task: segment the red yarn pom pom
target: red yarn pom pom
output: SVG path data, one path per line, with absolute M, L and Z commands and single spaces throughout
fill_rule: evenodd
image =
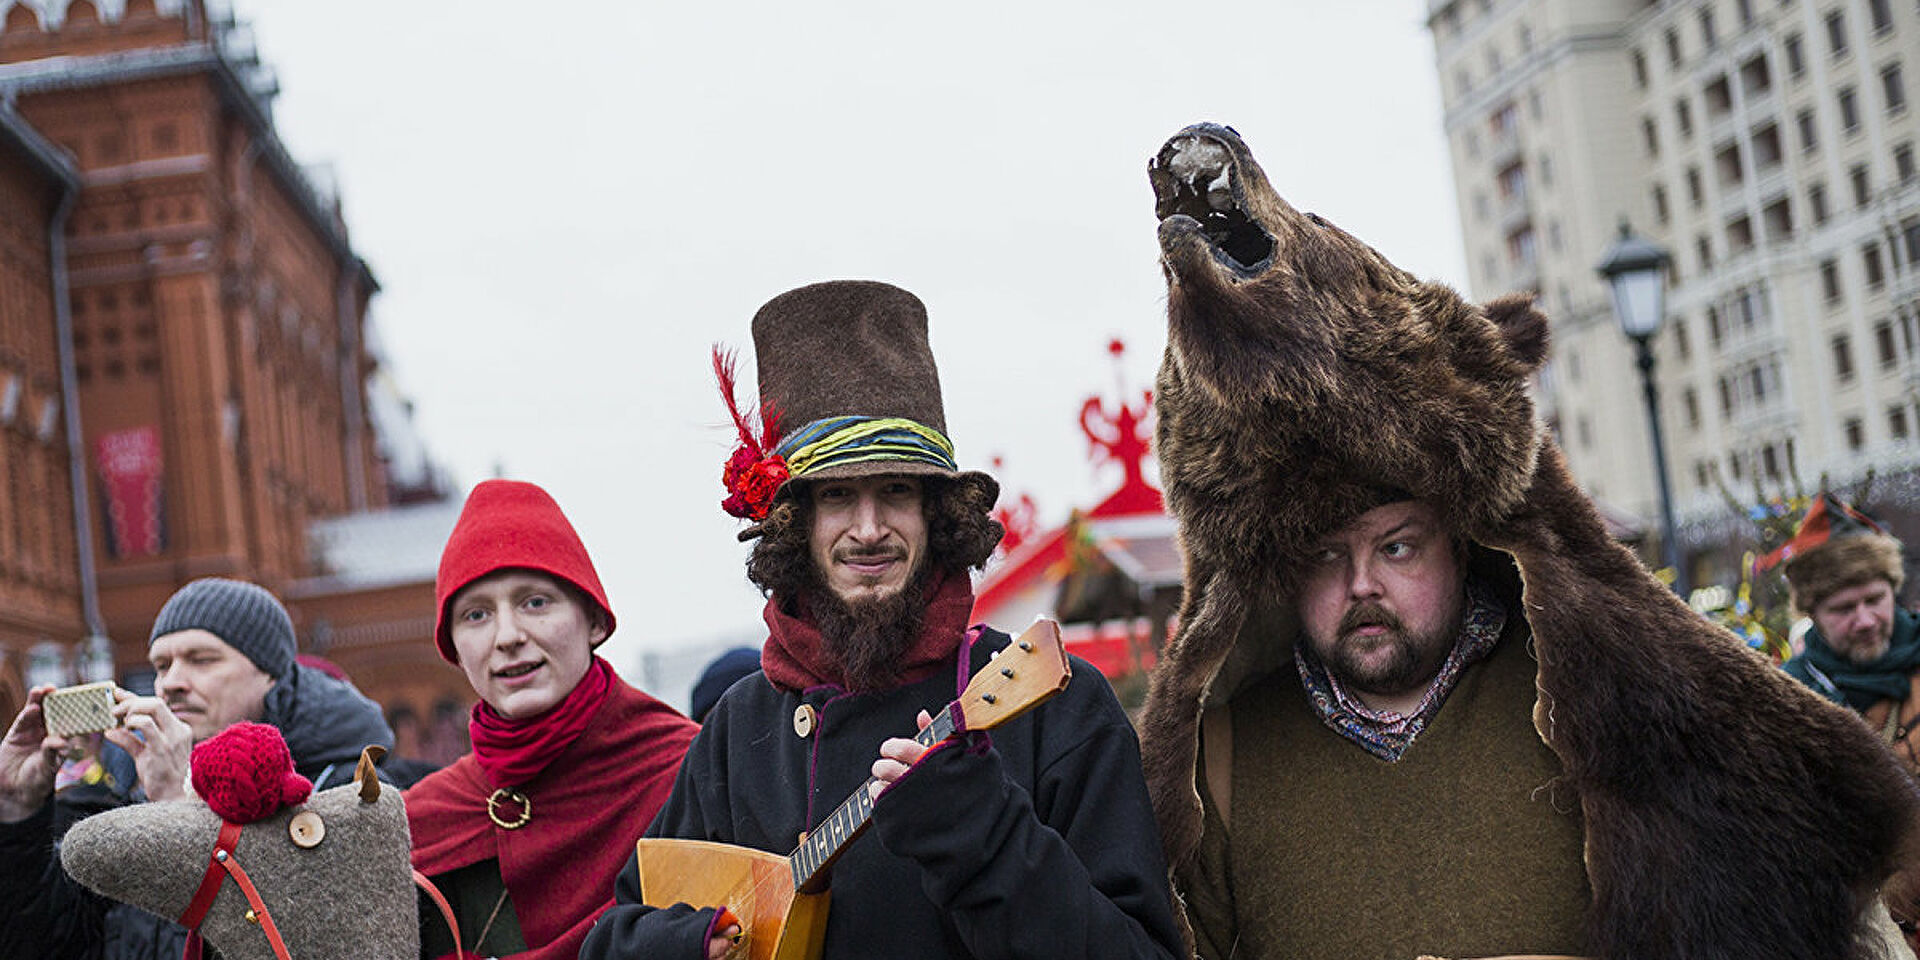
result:
M 268 817 L 284 806 L 302 803 L 312 794 L 312 784 L 294 771 L 292 758 L 280 730 L 268 724 L 239 723 L 194 747 L 191 757 L 192 787 L 214 812 L 230 822 L 246 824 Z

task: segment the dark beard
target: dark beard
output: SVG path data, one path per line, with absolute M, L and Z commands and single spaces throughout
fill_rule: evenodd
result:
M 841 669 L 842 681 L 849 691 L 869 691 L 887 688 L 899 678 L 901 662 L 921 633 L 926 604 L 925 591 L 927 578 L 919 571 L 897 592 L 886 597 L 849 603 L 818 583 L 807 590 L 807 603 L 827 649 Z
M 1338 624 L 1332 644 L 1313 643 L 1314 651 L 1332 677 L 1345 687 L 1367 694 L 1393 696 L 1406 693 L 1431 681 L 1453 648 L 1458 634 L 1457 624 L 1443 628 L 1442 635 L 1411 635 L 1398 618 L 1376 606 L 1367 604 L 1351 608 Z M 1362 669 L 1355 650 L 1361 641 L 1347 638 L 1349 633 L 1366 624 L 1379 624 L 1389 631 L 1386 635 L 1367 641 L 1368 648 L 1391 645 L 1392 655 L 1384 665 Z

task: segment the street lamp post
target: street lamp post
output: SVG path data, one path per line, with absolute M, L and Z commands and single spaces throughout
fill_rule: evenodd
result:
M 1635 344 L 1651 432 L 1662 522 L 1662 562 L 1675 572 L 1674 590 L 1684 598 L 1689 594 L 1688 576 L 1680 560 L 1658 403 L 1658 393 L 1653 374 L 1655 362 L 1650 343 L 1664 322 L 1665 271 L 1671 257 L 1664 248 L 1632 233 L 1623 220 L 1618 238 L 1608 249 L 1597 270 L 1609 283 L 1616 317 L 1624 334 Z

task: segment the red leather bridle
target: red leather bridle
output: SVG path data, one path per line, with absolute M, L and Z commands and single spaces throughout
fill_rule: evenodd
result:
M 291 960 L 290 954 L 259 892 L 236 858 L 234 851 L 243 831 L 242 825 L 224 820 L 201 883 L 189 905 L 177 921 L 189 931 L 183 960 L 204 960 L 204 943 L 197 930 L 216 899 L 226 876 L 231 876 L 244 895 L 249 905 L 247 920 L 261 925 L 277 960 Z M 435 903 L 449 927 L 455 944 L 460 944 L 459 928 L 450 904 L 432 883 L 417 870 L 413 870 L 413 880 Z
M 268 910 L 251 880 L 234 856 L 234 851 L 243 831 L 242 825 L 224 820 L 199 889 L 178 922 L 190 930 L 183 960 L 203 960 L 203 943 L 198 933 L 198 927 L 213 904 L 223 884 L 224 875 L 230 875 L 242 891 L 249 905 L 247 919 L 262 926 L 277 960 L 291 960 L 290 955 Z

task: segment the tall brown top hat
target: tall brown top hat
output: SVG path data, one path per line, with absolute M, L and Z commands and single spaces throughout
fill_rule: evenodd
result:
M 1782 562 L 1795 607 L 1808 615 L 1834 593 L 1878 579 L 1885 579 L 1896 593 L 1903 586 L 1904 574 L 1900 544 L 1873 519 L 1825 491 L 1814 500 L 1796 533 L 1785 545 L 1754 562 L 1760 571 Z
M 997 484 L 984 474 L 959 469 L 946 429 L 937 369 L 928 343 L 926 308 L 914 294 L 882 282 L 834 281 L 806 286 L 781 294 L 760 308 L 751 324 L 757 359 L 760 404 L 757 415 L 743 414 L 734 400 L 732 360 L 716 350 L 716 372 L 742 438 L 722 477 L 730 495 L 722 504 L 731 514 L 759 522 L 792 481 L 900 474 L 957 478 L 986 485 L 996 495 Z M 742 533 L 743 540 L 758 534 L 757 526 Z

